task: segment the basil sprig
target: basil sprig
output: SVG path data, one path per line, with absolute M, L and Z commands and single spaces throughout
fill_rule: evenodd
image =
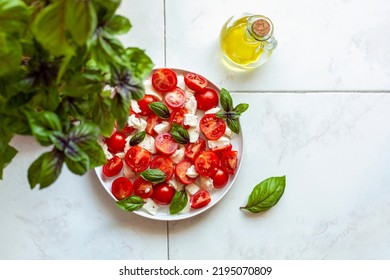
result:
M 137 133 L 133 136 L 132 137 L 129 142 L 130 146 L 134 146 L 140 144 L 144 139 L 146 135 L 146 132 L 144 131 L 142 131 Z
M 134 195 L 127 198 L 117 201 L 116 204 L 119 208 L 125 211 L 131 212 L 139 209 L 142 208 L 142 207 L 145 203 L 141 197 Z
M 222 110 L 216 114 L 216 116 L 225 120 L 227 125 L 234 133 L 238 134 L 240 131 L 239 117 L 249 108 L 249 105 L 245 103 L 242 103 L 234 107 L 232 98 L 230 94 L 226 89 L 222 88 L 220 92 L 220 100 L 221 106 L 223 110 Z
M 177 214 L 181 212 L 186 206 L 188 202 L 188 197 L 187 193 L 183 190 L 176 192 L 171 202 L 169 210 L 171 215 Z
M 160 102 L 153 102 L 148 105 L 149 107 L 159 118 L 164 119 L 169 119 L 170 115 L 169 109 L 168 108 L 164 103 Z
M 150 182 L 155 183 L 160 183 L 164 181 L 165 181 L 166 177 L 165 173 L 163 172 L 159 169 L 149 169 L 144 171 L 139 175 L 142 177 L 142 178 Z
M 286 176 L 280 177 L 271 177 L 261 182 L 257 185 L 254 188 L 248 199 L 246 207 L 240 207 L 240 209 L 246 210 L 251 212 L 256 213 L 262 212 L 268 210 L 275 205 L 276 205 L 284 193 L 286 181 Z
M 172 127 L 171 134 L 177 143 L 182 144 L 186 144 L 190 142 L 190 137 L 188 132 L 185 128 L 180 125 L 176 123 L 172 123 Z

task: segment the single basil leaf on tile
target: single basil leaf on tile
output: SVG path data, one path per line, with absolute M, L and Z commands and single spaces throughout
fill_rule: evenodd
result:
M 220 92 L 220 101 L 221 105 L 224 110 L 224 111 L 229 112 L 233 110 L 233 103 L 232 98 L 230 94 L 226 89 L 222 88 Z
M 176 192 L 171 202 L 171 204 L 169 210 L 172 215 L 180 213 L 186 206 L 188 202 L 188 198 L 187 193 L 183 190 Z
M 140 174 L 141 177 L 149 182 L 158 183 L 165 181 L 166 177 L 165 173 L 159 169 L 149 169 L 144 171 Z
M 248 199 L 247 205 L 244 207 L 240 207 L 240 209 L 246 210 L 251 212 L 256 213 L 262 212 L 268 210 L 278 203 L 284 192 L 286 183 L 286 175 L 281 177 L 271 177 L 261 182 L 257 185 L 254 188 Z
M 140 131 L 142 132 L 139 132 L 133 136 L 132 137 L 129 142 L 130 146 L 134 146 L 140 144 L 144 139 L 146 135 L 146 132 L 144 131 Z
M 131 196 L 122 200 L 116 202 L 116 205 L 121 209 L 125 211 L 131 212 L 137 210 L 141 208 L 145 203 L 141 197 L 133 195 L 134 196 Z

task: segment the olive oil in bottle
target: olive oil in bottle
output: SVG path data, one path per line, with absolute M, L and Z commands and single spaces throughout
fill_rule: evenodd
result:
M 273 36 L 273 24 L 269 18 L 259 15 L 255 15 L 243 14 L 243 15 L 231 17 L 224 25 L 220 34 L 220 45 L 224 60 L 230 66 L 236 69 L 249 69 L 257 67 L 265 63 L 268 59 L 277 45 L 277 41 Z

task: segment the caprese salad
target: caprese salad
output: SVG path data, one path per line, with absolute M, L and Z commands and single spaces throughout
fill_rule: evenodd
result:
M 211 87 L 208 86 L 208 80 L 200 75 L 188 72 L 179 75 L 169 68 L 155 69 L 150 79 L 144 81 L 145 97 L 138 101 L 132 100 L 127 123 L 123 129 L 116 128 L 110 137 L 101 139 L 101 144 L 106 154 L 107 162 L 102 169 L 102 177 L 111 182 L 111 193 L 119 202 L 131 204 L 125 209 L 136 210 L 140 208 L 155 216 L 163 205 L 168 205 L 170 214 L 188 213 L 192 209 L 197 209 L 207 206 L 211 201 L 210 192 L 223 188 L 227 185 L 230 176 L 235 174 L 238 162 L 238 152 L 232 144 L 232 138 L 237 137 L 239 127 L 238 118 L 248 107 L 245 103 L 234 107 L 230 96 L 225 89 L 224 98 Z

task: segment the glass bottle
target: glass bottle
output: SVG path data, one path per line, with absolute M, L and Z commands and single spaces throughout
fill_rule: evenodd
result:
M 273 35 L 274 29 L 272 21 L 268 18 L 262 15 L 242 14 L 229 18 L 222 28 L 220 35 L 220 46 L 224 61 L 231 67 L 235 69 L 250 69 L 255 68 L 267 62 L 273 51 L 277 46 L 277 42 Z

